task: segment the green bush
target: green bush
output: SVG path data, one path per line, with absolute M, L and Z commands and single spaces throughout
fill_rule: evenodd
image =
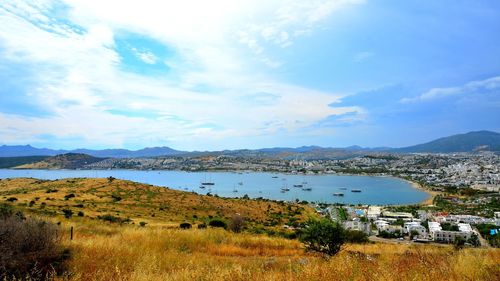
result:
M 126 223 L 131 222 L 131 220 L 127 218 L 128 219 L 124 219 L 117 217 L 116 217 L 112 215 L 106 214 L 107 215 L 98 216 L 97 218 L 101 220 L 106 221 L 113 223 Z
M 227 228 L 227 224 L 224 220 L 216 218 L 215 218 L 211 220 L 210 219 L 209 226 L 214 227 L 218 227 L 226 229 Z
M 308 250 L 324 253 L 329 256 L 332 256 L 336 254 L 341 250 L 342 246 L 345 242 L 345 231 L 341 225 L 325 218 L 319 220 L 311 219 L 306 222 L 306 227 L 302 231 L 299 237 L 301 242 L 303 242 Z
M 63 209 L 62 211 L 66 219 L 67 217 L 68 219 L 72 217 L 73 213 L 72 210 L 68 209 Z
M 0 219 L 4 219 L 9 217 L 13 215 L 14 211 L 13 212 L 13 207 L 10 205 L 2 203 L 0 203 Z
M 180 226 L 181 229 L 189 229 L 193 226 L 189 223 L 188 223 L 184 222 L 186 223 L 181 223 Z
M 366 243 L 369 241 L 368 236 L 367 234 L 361 231 L 353 230 L 346 230 L 345 233 L 346 242 L 353 243 Z

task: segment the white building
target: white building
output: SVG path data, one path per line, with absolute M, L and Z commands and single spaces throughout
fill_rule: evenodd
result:
M 369 206 L 367 212 L 367 218 L 370 220 L 376 220 L 380 217 L 381 211 L 381 207 L 377 206 Z
M 434 232 L 434 236 L 433 237 L 434 241 L 438 242 L 451 243 L 455 242 L 458 237 L 460 237 L 465 240 L 467 240 L 472 236 L 473 232 L 452 231 L 441 231 L 443 230 Z
M 372 234 L 371 233 L 371 225 L 369 222 L 353 221 L 345 221 L 343 224 L 345 229 L 352 230 L 360 231 L 365 233 L 368 235 Z
M 473 231 L 471 226 L 469 225 L 471 224 L 465 223 L 458 223 L 459 231 L 464 232 L 471 232 Z
M 442 231 L 442 230 L 441 226 L 439 222 L 428 222 L 429 233 L 430 237 L 434 237 L 434 233 L 438 231 Z

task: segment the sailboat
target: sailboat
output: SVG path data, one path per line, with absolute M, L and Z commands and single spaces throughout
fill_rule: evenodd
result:
M 208 181 L 206 181 L 206 175 L 205 178 L 204 182 L 201 182 L 201 185 L 204 186 L 212 186 L 216 184 L 210 180 Z

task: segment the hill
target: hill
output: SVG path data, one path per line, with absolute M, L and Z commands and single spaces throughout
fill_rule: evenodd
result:
M 0 169 L 16 167 L 21 165 L 33 163 L 45 160 L 49 156 L 25 156 L 21 157 L 0 157 Z
M 463 134 L 459 134 L 438 139 L 427 143 L 396 149 L 393 151 L 400 152 L 417 152 L 440 153 L 463 152 L 472 152 L 481 150 L 494 151 L 500 151 L 500 133 L 488 131 L 477 131 Z
M 72 153 L 68 153 L 46 158 L 40 161 L 33 163 L 26 164 L 14 167 L 18 169 L 77 169 L 89 164 L 95 163 L 103 160 L 105 158 L 99 158 L 84 154 Z
M 63 217 L 63 210 L 71 210 L 75 217 L 81 210 L 86 218 L 97 219 L 102 218 L 106 220 L 106 216 L 115 217 L 119 221 L 136 224 L 143 220 L 149 225 L 178 227 L 180 222 L 202 223 L 213 217 L 228 219 L 237 213 L 248 220 L 249 227 L 267 227 L 271 228 L 289 221 L 300 221 L 315 215 L 314 210 L 306 205 L 288 204 L 266 200 L 234 199 L 227 199 L 171 189 L 116 179 L 79 179 L 47 180 L 25 179 L 6 179 L 0 181 L 0 196 L 6 196 L 16 198 L 15 202 L 23 206 L 25 211 L 59 217 Z

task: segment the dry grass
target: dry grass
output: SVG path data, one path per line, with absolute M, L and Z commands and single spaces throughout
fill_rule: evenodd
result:
M 74 255 L 69 265 L 72 274 L 65 278 L 74 280 L 319 280 L 500 280 L 500 250 L 468 249 L 456 251 L 451 247 L 440 247 L 425 245 L 406 245 L 384 244 L 349 245 L 338 255 L 330 259 L 325 259 L 321 256 L 305 253 L 299 241 L 248 234 L 236 234 L 217 229 L 197 230 L 183 230 L 104 226 L 94 223 L 76 226 L 76 239 L 68 243 L 73 250 Z

